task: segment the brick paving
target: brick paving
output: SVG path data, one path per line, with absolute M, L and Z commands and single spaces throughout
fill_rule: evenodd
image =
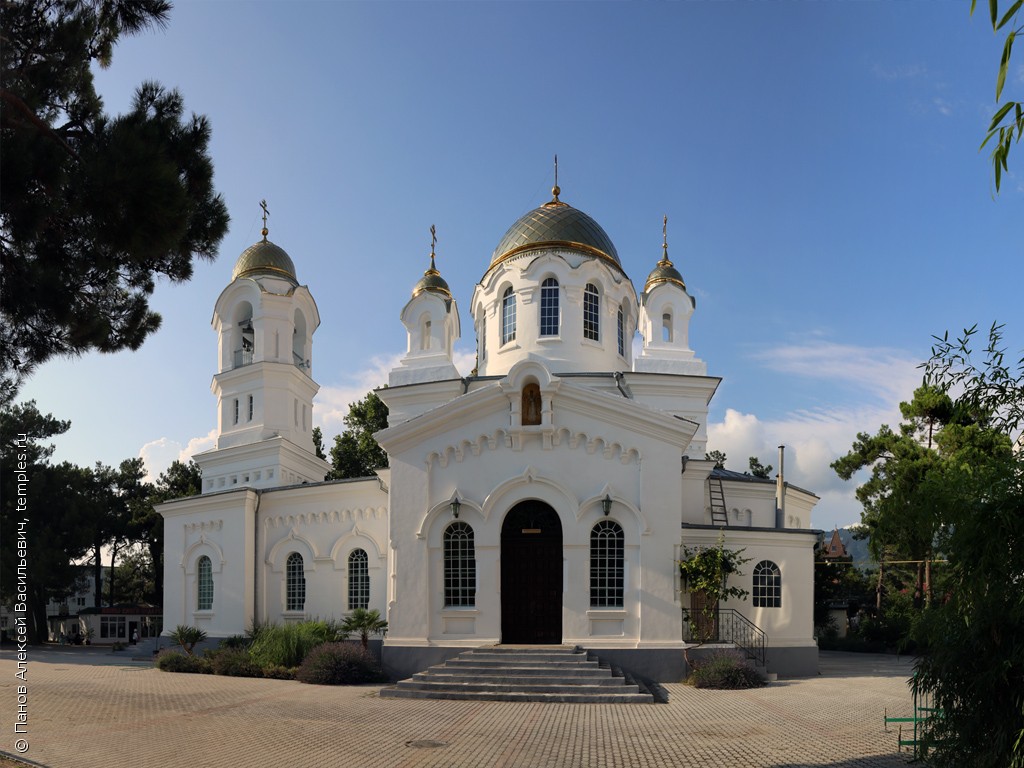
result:
M 595 705 L 382 699 L 378 687 L 319 687 L 293 682 L 165 673 L 108 652 L 76 648 L 32 651 L 28 666 L 29 749 L 22 757 L 49 768 L 295 766 L 410 768 L 475 766 L 541 768 L 720 766 L 895 768 L 909 759 L 896 753 L 896 732 L 883 729 L 883 712 L 909 714 L 909 659 L 823 652 L 820 677 L 778 681 L 763 689 L 744 691 L 702 691 L 678 684 L 665 685 L 671 700 L 665 705 Z M 13 727 L 17 696 L 14 657 L 7 649 L 0 656 L 0 753 L 15 752 Z

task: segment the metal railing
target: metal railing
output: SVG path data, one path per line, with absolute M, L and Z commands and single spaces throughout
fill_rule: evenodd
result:
M 889 716 L 886 708 L 883 713 L 885 730 L 889 731 L 888 724 L 893 723 L 898 723 L 897 748 L 900 753 L 904 747 L 909 747 L 908 751 L 912 750 L 915 760 L 925 758 L 922 748 L 922 741 L 937 719 L 942 717 L 942 711 L 934 705 L 932 691 L 919 690 L 916 684 L 917 678 L 916 673 L 911 686 L 913 694 L 913 715 L 908 717 L 901 717 Z M 906 733 L 903 724 L 909 724 Z
M 249 365 L 253 363 L 253 351 L 248 349 L 240 349 L 233 352 L 233 368 L 237 368 Z
M 758 626 L 734 609 L 716 608 L 709 615 L 699 614 L 691 615 L 689 611 L 684 611 L 683 633 L 683 641 L 704 643 L 709 642 L 732 643 L 748 657 L 763 666 L 765 665 L 767 640 L 765 633 Z

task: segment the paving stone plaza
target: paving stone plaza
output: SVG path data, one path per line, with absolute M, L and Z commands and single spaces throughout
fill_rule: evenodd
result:
M 888 656 L 822 653 L 819 678 L 780 680 L 763 689 L 744 691 L 700 691 L 681 684 L 668 684 L 669 704 L 597 705 L 411 700 L 379 698 L 380 687 L 317 687 L 294 682 L 166 673 L 107 650 L 72 648 L 32 651 L 25 683 L 15 678 L 16 663 L 10 649 L 0 653 L 0 697 L 4 731 L 0 752 L 14 754 L 17 684 L 28 685 L 28 751 L 21 757 L 48 768 L 325 766 L 350 768 L 498 766 L 551 767 L 735 766 L 885 768 L 905 765 L 910 756 L 896 754 L 897 732 L 884 729 L 883 712 L 908 714 L 912 701 L 906 684 L 912 661 Z

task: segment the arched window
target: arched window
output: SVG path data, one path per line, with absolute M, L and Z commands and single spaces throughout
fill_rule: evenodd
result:
M 211 559 L 208 556 L 204 555 L 197 560 L 197 610 L 212 610 L 214 590 Z
M 516 301 L 514 293 L 511 287 L 508 287 L 503 294 L 502 303 L 502 321 L 501 344 L 503 345 L 516 339 Z
M 591 530 L 590 545 L 590 607 L 624 607 L 624 532 L 619 524 L 610 520 L 602 520 Z
M 753 570 L 753 606 L 758 607 L 771 607 L 776 608 L 781 607 L 781 573 L 779 568 L 773 561 L 765 560 L 758 563 Z
M 306 590 L 304 571 L 304 561 L 301 554 L 294 552 L 288 556 L 286 563 L 286 611 L 300 611 L 304 609 Z
M 617 347 L 619 356 L 624 357 L 625 347 L 625 318 L 624 311 L 621 305 L 620 306 L 617 313 Z
M 600 340 L 599 294 L 597 288 L 592 284 L 588 283 L 584 293 L 583 322 L 584 338 L 597 341 Z
M 541 289 L 540 318 L 540 336 L 556 336 L 559 332 L 559 284 L 556 278 L 550 277 L 543 281 Z
M 662 341 L 670 343 L 673 341 L 672 317 L 671 313 L 664 313 L 662 317 Z
M 369 604 L 370 588 L 367 553 L 362 549 L 355 549 L 350 554 L 348 560 L 348 610 L 360 609 L 367 609 Z
M 465 522 L 455 521 L 445 530 L 443 539 L 444 555 L 444 606 L 475 606 L 476 572 L 474 535 L 473 529 Z

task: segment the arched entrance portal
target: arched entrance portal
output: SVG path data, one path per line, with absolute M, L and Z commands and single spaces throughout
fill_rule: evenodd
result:
M 501 578 L 502 642 L 522 644 L 560 644 L 562 636 L 562 609 L 563 575 L 562 529 L 557 513 L 547 504 L 533 499 L 518 504 L 510 510 L 503 522 L 501 540 Z

